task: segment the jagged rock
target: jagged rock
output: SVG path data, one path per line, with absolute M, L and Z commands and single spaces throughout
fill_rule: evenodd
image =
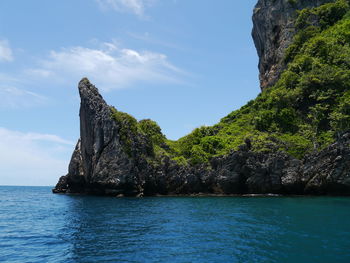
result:
M 350 139 L 349 141 L 350 133 L 346 133 L 337 140 L 337 142 L 320 152 L 309 156 L 305 161 L 302 179 L 306 182 L 305 193 L 310 194 L 350 194 Z
M 86 192 L 106 194 L 116 194 L 133 195 L 139 192 L 140 180 L 139 171 L 139 167 L 142 163 L 136 154 L 131 158 L 124 150 L 119 134 L 120 127 L 116 121 L 111 118 L 112 113 L 111 109 L 102 98 L 97 89 L 85 78 L 79 82 L 79 91 L 81 99 L 80 114 L 80 138 L 71 159 L 69 166 L 69 172 L 67 176 L 68 192 Z M 140 145 L 134 145 L 134 150 L 139 150 Z
M 67 176 L 61 176 L 59 179 L 59 180 L 54 189 L 52 189 L 53 193 L 66 193 L 68 188 L 67 180 Z
M 257 51 L 259 58 L 259 76 L 261 88 L 262 89 L 269 87 L 276 83 L 281 73 L 285 68 L 283 61 L 285 50 L 291 43 L 296 30 L 294 23 L 297 12 L 295 11 L 310 7 L 308 8 L 315 7 L 328 2 L 333 2 L 336 0 L 299 0 L 295 1 L 287 0 L 259 0 L 254 9 L 253 18 L 253 26 L 252 35 Z

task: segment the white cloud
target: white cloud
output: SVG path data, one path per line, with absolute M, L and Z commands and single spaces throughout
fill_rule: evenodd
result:
M 0 38 L 0 62 L 2 61 L 9 62 L 13 61 L 13 58 L 12 51 L 9 44 L 7 40 L 1 40 Z
M 49 134 L 31 133 L 22 134 L 18 133 L 18 132 L 16 133 L 21 135 L 20 136 L 25 140 L 30 141 L 44 141 L 53 143 L 57 143 L 62 144 L 74 146 L 74 142 L 73 142 L 63 139 L 60 137 L 56 135 Z M 1 127 L 0 130 L 1 132 Z
M 102 9 L 112 9 L 119 12 L 125 12 L 132 13 L 140 17 L 144 17 L 145 8 L 149 6 L 153 5 L 154 1 L 150 0 L 96 0 Z
M 44 104 L 47 99 L 47 98 L 36 93 L 23 89 L 18 88 L 13 86 L 9 86 L 5 84 L 0 84 L 0 93 L 1 101 L 0 108 L 11 108 L 13 109 L 18 108 L 29 107 L 41 104 Z
M 68 165 L 69 157 L 73 149 L 72 143 L 55 135 L 34 133 L 25 133 L 11 130 L 0 127 L 0 185 L 54 185 L 60 176 L 66 174 Z
M 148 51 L 138 51 L 130 49 L 121 48 L 112 43 L 104 43 L 101 48 L 96 49 L 81 47 L 66 48 L 59 51 L 51 51 L 48 57 L 40 61 L 40 67 L 35 69 L 28 70 L 27 73 L 33 76 L 55 78 L 62 81 L 67 81 L 74 83 L 83 77 L 87 77 L 94 83 L 105 90 L 118 89 L 127 87 L 137 82 L 149 82 L 153 83 L 176 82 L 180 82 L 185 73 L 170 63 L 166 55 Z
M 15 109 L 20 108 L 20 109 L 28 107 L 36 106 L 37 105 L 44 104 L 47 102 L 47 98 L 34 92 L 28 90 L 23 88 L 23 87 L 28 85 L 28 82 L 23 79 L 27 79 L 20 75 L 22 74 L 17 74 L 15 78 L 13 75 L 8 74 L 0 73 L 0 99 L 1 97 L 0 109 L 6 108 Z

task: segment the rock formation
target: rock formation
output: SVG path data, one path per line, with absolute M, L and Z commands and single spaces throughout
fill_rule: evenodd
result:
M 67 176 L 62 176 L 53 191 L 57 193 L 80 193 L 99 194 L 116 196 L 121 195 L 128 196 L 159 195 L 222 194 L 264 194 L 268 193 L 281 194 L 350 194 L 350 133 L 346 133 L 339 137 L 337 142 L 320 152 L 308 156 L 303 160 L 296 159 L 282 152 L 270 153 L 256 153 L 249 150 L 249 143 L 228 155 L 212 159 L 210 165 L 182 166 L 165 156 L 160 160 L 155 160 L 147 149 L 147 138 L 139 138 L 135 137 L 131 143 L 132 151 L 128 152 L 120 135 L 122 124 L 113 119 L 111 107 L 107 105 L 96 88 L 85 78 L 79 84 L 79 90 L 81 98 L 80 118 L 81 136 L 73 153 Z
M 80 138 L 73 153 L 69 167 L 69 171 L 67 176 L 61 178 L 60 190 L 67 189 L 71 192 L 97 192 L 101 191 L 106 194 L 116 194 L 121 193 L 131 195 L 137 194 L 143 190 L 138 188 L 142 185 L 140 171 L 147 171 L 147 164 L 144 159 L 140 158 L 141 153 L 146 151 L 144 144 L 139 138 L 135 138 L 132 145 L 133 153 L 132 157 L 124 150 L 123 143 L 120 139 L 120 134 L 121 124 L 116 122 L 111 116 L 111 107 L 108 106 L 96 88 L 85 78 L 79 83 L 79 93 L 81 98 L 80 117 Z M 62 188 L 62 184 L 66 183 L 68 187 Z
M 291 43 L 296 30 L 294 24 L 297 11 L 309 7 L 315 7 L 328 2 L 334 2 L 334 0 L 259 0 L 254 9 L 253 18 L 253 26 L 252 35 L 257 51 L 259 58 L 259 76 L 261 89 L 264 89 L 273 85 L 278 79 L 285 66 L 283 62 L 284 54 L 285 50 Z

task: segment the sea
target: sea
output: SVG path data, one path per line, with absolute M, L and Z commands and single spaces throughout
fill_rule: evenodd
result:
M 286 263 L 290 262 L 305 263 L 323 262 L 327 263 L 350 262 L 350 198 L 342 197 L 166 197 L 120 198 L 78 195 L 69 195 L 51 194 L 51 187 L 26 187 L 0 186 L 0 262 L 136 262 L 211 262 Z

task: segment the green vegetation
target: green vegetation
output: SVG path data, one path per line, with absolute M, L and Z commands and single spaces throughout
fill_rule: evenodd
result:
M 176 141 L 166 140 L 159 127 L 155 122 L 148 120 L 138 122 L 123 117 L 132 130 L 136 130 L 149 137 L 156 152 L 161 155 L 165 154 L 182 164 L 193 164 L 206 163 L 214 156 L 222 155 L 237 149 L 249 139 L 252 151 L 284 151 L 300 159 L 309 152 L 321 149 L 333 142 L 335 137 L 338 133 L 350 128 L 350 21 L 349 2 L 345 0 L 338 0 L 333 3 L 325 4 L 319 7 L 300 11 L 296 20 L 297 33 L 292 44 L 286 51 L 285 57 L 286 69 L 282 74 L 279 80 L 274 86 L 263 91 L 256 99 L 249 102 L 239 110 L 234 111 L 225 117 L 216 125 L 209 127 L 204 126 L 196 129 L 188 135 Z
M 125 151 L 131 156 L 133 154 L 132 150 L 137 150 L 136 148 L 145 142 L 146 153 L 152 157 L 167 154 L 163 148 L 167 149 L 169 148 L 166 144 L 166 139 L 157 123 L 153 121 L 148 119 L 142 120 L 138 122 L 134 117 L 124 112 L 118 111 L 113 107 L 111 107 L 112 114 L 112 118 L 118 123 L 120 128 L 119 133 L 120 139 L 123 145 Z
M 148 136 L 153 144 L 154 145 L 160 145 L 164 144 L 166 139 L 164 135 L 162 134 L 161 129 L 158 124 L 154 121 L 149 119 L 143 119 L 145 120 L 141 120 L 138 124 L 140 131 L 147 136 Z
M 113 107 L 111 107 L 112 114 L 112 118 L 118 123 L 120 128 L 119 133 L 120 139 L 123 143 L 124 149 L 130 156 L 132 153 L 133 142 L 138 135 L 139 131 L 138 123 L 136 119 L 132 116 L 126 113 L 119 111 L 118 111 Z

